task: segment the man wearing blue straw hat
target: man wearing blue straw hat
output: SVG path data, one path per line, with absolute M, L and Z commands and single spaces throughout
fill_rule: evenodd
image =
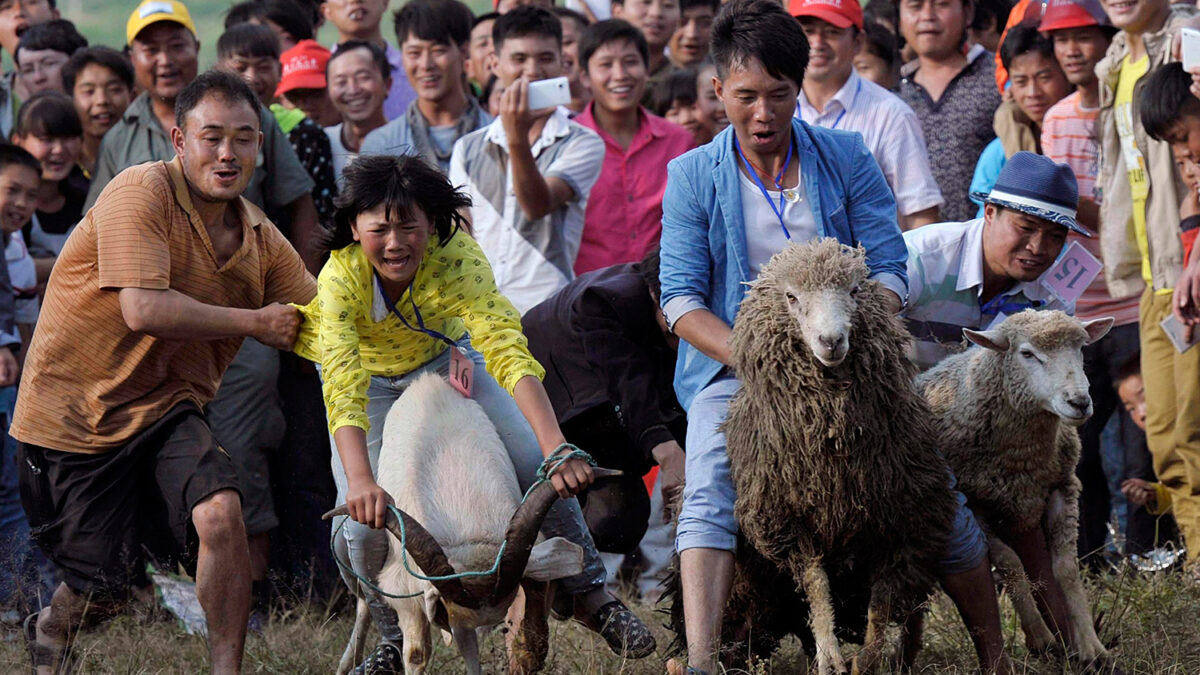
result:
M 914 361 L 924 370 L 961 348 L 963 327 L 981 331 L 1001 322 L 1006 316 L 1029 308 L 1074 311 L 1075 289 L 1082 291 L 1099 270 L 1099 262 L 1075 250 L 1059 261 L 1069 231 L 1092 236 L 1075 222 L 1079 194 L 1072 168 L 1031 152 L 1018 152 L 1008 160 L 991 192 L 971 195 L 985 203 L 984 216 L 970 221 L 934 224 L 903 233 L 908 250 L 909 299 L 903 317 L 915 340 Z M 1058 284 L 1049 283 L 1056 277 L 1063 277 Z

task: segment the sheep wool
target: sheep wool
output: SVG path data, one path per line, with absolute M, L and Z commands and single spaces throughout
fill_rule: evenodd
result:
M 771 259 L 749 290 L 736 319 L 730 344 L 733 368 L 743 386 L 731 402 L 724 428 L 737 498 L 734 510 L 742 532 L 733 594 L 726 617 L 728 636 L 758 636 L 752 649 L 760 656 L 788 632 L 807 637 L 802 612 L 795 611 L 799 590 L 813 589 L 811 574 L 822 568 L 832 581 L 832 606 L 851 605 L 841 592 L 870 588 L 872 620 L 866 637 L 869 651 L 873 629 L 879 639 L 888 619 L 903 620 L 916 612 L 934 586 L 938 559 L 945 546 L 955 507 L 944 462 L 936 451 L 929 407 L 912 385 L 915 368 L 905 356 L 911 338 L 887 306 L 882 285 L 868 279 L 865 252 L 828 239 L 789 246 Z M 825 366 L 814 356 L 802 327 L 788 308 L 789 298 L 830 291 L 851 311 L 848 352 L 837 366 Z M 809 597 L 812 628 L 822 662 L 822 628 L 834 619 L 819 598 Z M 861 623 L 861 603 L 843 627 Z
M 1083 372 L 1082 347 L 1101 338 L 1112 325 L 1111 317 L 1083 323 L 1060 311 L 1025 310 L 1009 317 L 993 330 L 968 334 L 968 338 L 983 346 L 949 357 L 916 379 L 930 405 L 938 430 L 938 442 L 958 480 L 958 485 L 988 537 L 990 559 L 1004 579 L 1024 631 L 1026 647 L 1034 653 L 1055 649 L 1059 643 L 1038 610 L 1020 559 L 1006 539 L 1041 527 L 1046 537 L 1052 572 L 1065 596 L 1073 658 L 1088 667 L 1105 666 L 1110 655 L 1097 637 L 1085 590 L 1079 578 L 1077 552 L 1079 482 L 1074 473 L 1080 454 L 1080 442 L 1076 427 L 1092 413 L 1087 380 Z

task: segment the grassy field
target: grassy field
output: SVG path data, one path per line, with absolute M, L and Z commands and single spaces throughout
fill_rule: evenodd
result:
M 1154 575 L 1112 574 L 1089 578 L 1089 592 L 1102 619 L 1101 640 L 1113 645 L 1120 666 L 1131 675 L 1194 675 L 1200 672 L 1200 586 L 1179 572 Z M 82 637 L 79 644 L 82 659 L 77 673 L 194 673 L 206 671 L 206 647 L 200 638 L 187 636 L 172 622 L 121 617 Z M 249 638 L 244 672 L 261 673 L 332 673 L 350 631 L 351 613 L 331 616 L 317 607 L 277 611 L 262 634 Z M 621 661 L 599 640 L 578 625 L 552 622 L 551 654 L 544 672 L 555 674 L 663 674 L 664 660 L 656 655 L 640 661 Z M 916 664 L 918 674 L 974 673 L 974 658 L 967 635 L 948 600 L 941 595 L 933 600 L 924 649 Z M 1005 631 L 1010 653 L 1028 675 L 1048 675 L 1068 672 L 1061 664 L 1032 658 L 1023 650 L 1019 629 L 1007 600 L 1002 598 Z M 754 673 L 794 673 L 806 670 L 806 661 L 796 641 L 790 640 L 769 664 L 758 664 Z M 504 672 L 503 636 L 495 631 L 482 640 L 481 650 L 485 673 Z M 0 643 L 0 673 L 26 672 L 26 658 L 19 639 Z M 438 643 L 430 673 L 462 673 L 464 668 L 455 651 Z M 655 629 L 661 652 L 671 640 L 662 614 L 640 604 L 634 609 Z

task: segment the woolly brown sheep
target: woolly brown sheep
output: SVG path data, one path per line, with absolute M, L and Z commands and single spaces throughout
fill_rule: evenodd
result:
M 1071 642 L 1078 660 L 1085 664 L 1105 663 L 1109 655 L 1095 633 L 1086 595 L 1079 578 L 1076 550 L 1079 483 L 1074 472 L 1081 448 L 1076 428 L 1090 418 L 1092 411 L 1081 348 L 1102 338 L 1113 325 L 1111 317 L 1083 323 L 1060 311 L 1027 310 L 1010 317 L 992 331 L 963 330 L 968 340 L 982 347 L 951 356 L 916 379 L 934 413 L 943 450 L 974 513 L 988 535 L 991 561 L 1006 579 L 1031 652 L 1049 651 L 1056 643 L 1035 604 L 1019 558 L 1005 542 L 1006 536 L 1039 527 L 1046 531 L 1054 575 L 1066 596 Z
M 835 607 L 841 587 L 870 591 L 866 638 L 855 669 L 869 673 L 879 662 L 887 621 L 908 619 L 929 596 L 955 508 L 945 463 L 936 452 L 929 408 L 912 386 L 915 369 L 905 356 L 910 337 L 887 308 L 883 288 L 868 277 L 864 251 L 827 240 L 788 246 L 766 265 L 741 304 L 731 339 L 732 364 L 743 386 L 732 401 L 724 428 L 737 498 L 735 510 L 741 530 L 734 586 L 726 612 L 725 639 L 751 638 L 755 655 L 766 656 L 788 632 L 807 638 L 803 612 L 795 610 L 799 596 L 806 596 L 819 673 L 846 671 L 835 636 Z M 903 658 L 910 663 L 916 651 L 910 639 Z

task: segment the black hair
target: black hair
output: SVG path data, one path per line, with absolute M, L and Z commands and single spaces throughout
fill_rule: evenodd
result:
M 442 172 L 419 157 L 388 155 L 364 155 L 347 165 L 343 172 L 336 199 L 333 228 L 323 235 L 321 244 L 328 251 L 340 249 L 354 243 L 351 227 L 361 213 L 385 203 L 387 219 L 412 220 L 414 208 L 419 208 L 434 226 L 439 246 L 445 245 L 458 230 L 467 226 L 459 210 L 470 207 L 472 201 L 466 194 L 456 189 Z
M 1172 62 L 1155 69 L 1145 78 L 1138 100 L 1138 115 L 1148 136 L 1157 141 L 1164 141 L 1171 128 L 1185 116 L 1200 117 L 1200 100 L 1191 94 L 1190 89 L 1192 79 L 1179 62 Z
M 583 14 L 575 10 L 565 7 L 556 6 L 552 8 L 552 12 L 559 18 L 560 22 L 564 22 L 567 20 L 571 20 L 578 24 L 582 29 L 586 29 L 592 22 Z
M 698 6 L 705 7 L 709 7 L 714 15 L 719 11 L 721 3 L 720 0 L 680 0 L 679 6 L 681 16 L 688 10 Z
M 53 138 L 68 138 L 81 137 L 83 133 L 81 122 L 72 99 L 61 92 L 48 90 L 33 95 L 21 105 L 14 122 L 12 134 L 16 136 L 33 136 Z
M 864 7 L 864 27 L 873 24 L 887 24 L 883 28 L 894 36 L 898 34 L 899 21 L 897 4 L 889 0 L 869 0 Z M 892 30 L 887 30 L 889 25 Z
M 894 68 L 899 56 L 896 36 L 878 23 L 873 22 L 864 24 L 864 34 L 866 39 L 864 46 L 867 52 L 885 61 L 889 68 Z
M 492 11 L 494 12 L 488 12 L 474 17 L 472 25 L 472 30 L 480 24 L 489 21 L 493 21 L 499 17 L 500 13 Z
M 252 23 L 244 23 L 235 25 L 228 29 L 218 38 L 216 47 L 218 61 L 236 57 L 251 58 L 270 58 L 278 62 L 280 55 L 278 39 L 273 30 L 264 25 Z
M 261 120 L 261 103 L 257 96 L 239 76 L 222 70 L 210 70 L 198 76 L 181 91 L 176 100 L 175 107 L 175 120 L 178 127 L 183 128 L 186 116 L 208 95 L 215 94 L 223 98 L 227 105 L 231 106 L 238 103 L 245 103 L 254 111 L 256 120 Z
M 676 69 L 668 75 L 662 82 L 651 91 L 651 103 L 650 108 L 653 113 L 660 116 L 664 116 L 676 102 L 685 105 L 694 105 L 698 99 L 697 72 L 690 68 Z
M 1112 382 L 1114 390 L 1119 388 L 1122 382 L 1131 377 L 1141 375 L 1141 354 L 1139 350 L 1130 355 L 1120 363 L 1113 373 Z
M 367 49 L 385 81 L 392 76 L 392 67 L 383 48 L 371 42 L 353 39 L 338 44 L 326 64 L 326 72 L 328 76 L 329 68 L 337 58 L 351 51 L 361 48 Z
M 1057 64 L 1054 54 L 1053 42 L 1048 36 L 1040 32 L 1035 25 L 1018 24 L 1009 29 L 999 49 L 1002 63 L 1005 69 L 1011 69 L 1013 61 L 1019 56 L 1035 52 Z
M 23 148 L 14 144 L 8 143 L 0 143 L 0 171 L 12 165 L 24 166 L 35 171 L 40 178 L 42 169 L 39 161 Z
M 494 51 L 498 54 L 504 41 L 510 37 L 515 38 L 532 36 L 537 37 L 553 38 L 561 49 L 562 42 L 562 27 L 559 18 L 546 9 L 532 5 L 524 5 L 498 16 L 492 29 Z
M 88 40 L 79 32 L 71 21 L 64 19 L 57 19 L 31 26 L 21 34 L 13 59 L 15 64 L 19 65 L 21 50 L 31 51 L 52 50 L 64 53 L 69 56 L 74 54 L 76 50 L 88 46 Z
M 306 3 L 302 5 L 294 0 L 250 0 L 233 5 L 227 12 L 224 26 L 226 30 L 245 23 L 271 21 L 289 34 L 297 41 L 314 38 L 316 18 L 313 8 Z
M 582 71 L 587 71 L 589 60 L 597 50 L 603 46 L 614 42 L 627 41 L 633 44 L 642 59 L 644 66 L 649 64 L 649 55 L 648 45 L 642 32 L 631 24 L 621 19 L 610 19 L 595 23 L 587 27 L 579 39 L 578 47 L 579 65 Z
M 134 70 L 127 56 L 121 52 L 105 46 L 93 46 L 77 50 L 63 67 L 61 73 L 65 91 L 69 93 L 73 91 L 76 80 L 79 74 L 90 64 L 96 64 L 110 70 L 132 91 L 134 84 Z
M 800 88 L 809 57 L 809 45 L 800 24 L 775 0 L 733 0 L 722 7 L 713 25 L 710 49 L 719 77 L 726 78 L 732 66 L 740 66 L 751 60 L 758 61 L 773 78 L 790 80 Z
M 474 22 L 473 14 L 467 6 L 458 0 L 412 0 L 395 12 L 394 17 L 397 45 L 401 46 L 409 36 L 443 45 L 465 47 L 469 41 Z
M 638 268 L 652 296 L 657 300 L 661 298 L 660 267 L 660 263 L 659 246 L 656 245 L 648 252 L 638 264 Z
M 1015 4 L 1009 0 L 963 0 L 964 7 L 969 4 L 973 6 L 974 10 L 973 16 L 968 28 L 978 31 L 986 29 L 990 27 L 998 33 L 1002 33 Z M 1010 35 L 1012 29 L 1008 29 Z

